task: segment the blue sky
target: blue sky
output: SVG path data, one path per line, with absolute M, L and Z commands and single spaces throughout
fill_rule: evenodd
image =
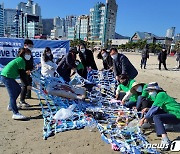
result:
M 180 33 L 180 0 L 116 0 L 118 6 L 118 10 L 116 28 L 116 32 L 120 33 L 121 35 L 132 36 L 136 31 L 149 32 L 153 33 L 160 36 L 165 36 L 167 29 L 172 26 L 176 27 L 176 33 Z M 41 6 L 42 14 L 42 18 L 52 18 L 56 16 L 64 17 L 67 15 L 76 15 L 89 14 L 89 9 L 93 7 L 95 3 L 100 2 L 104 2 L 107 0 L 33 0 Z M 16 8 L 17 4 L 22 1 L 27 3 L 27 0 L 0 0 L 0 3 L 4 2 L 6 8 Z

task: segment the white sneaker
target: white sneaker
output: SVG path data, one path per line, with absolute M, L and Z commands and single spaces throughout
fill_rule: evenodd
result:
M 12 119 L 17 120 L 23 120 L 28 118 L 24 116 L 19 113 L 15 114 L 13 114 Z
M 11 109 L 10 105 L 7 106 L 7 111 L 12 111 L 12 107 Z
M 21 102 L 21 100 L 17 106 L 19 108 L 26 108 L 31 106 L 27 103 L 25 102 Z

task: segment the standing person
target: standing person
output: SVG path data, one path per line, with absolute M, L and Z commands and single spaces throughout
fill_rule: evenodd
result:
M 180 69 L 180 52 L 179 50 L 176 54 L 177 67 L 177 69 Z
M 25 71 L 26 65 L 26 61 L 30 59 L 31 55 L 31 51 L 28 49 L 21 48 L 18 54 L 19 54 L 19 57 L 18 57 L 7 64 L 4 68 L 1 73 L 2 81 L 5 85 L 7 89 L 10 99 L 9 105 L 8 106 L 8 110 L 12 110 L 13 111 L 13 115 L 12 118 L 16 120 L 19 120 L 26 119 L 26 117 L 20 114 L 17 107 L 16 101 L 18 97 L 21 92 L 21 88 L 19 84 L 17 83 L 15 79 L 19 76 L 20 76 L 21 80 L 25 86 L 28 86 L 28 82 L 26 76 L 27 73 L 29 76 L 29 72 Z
M 122 74 L 127 74 L 129 78 L 129 79 L 133 79 L 138 75 L 138 71 L 136 69 L 125 55 L 118 53 L 118 50 L 116 48 L 112 48 L 110 51 L 110 54 L 113 60 L 113 66 L 114 74 L 116 78 L 116 80 L 118 80 L 118 76 Z
M 87 76 L 87 70 L 90 66 L 91 68 L 92 69 L 97 70 L 97 68 L 94 58 L 93 53 L 92 51 L 87 49 L 85 45 L 86 44 L 80 44 L 79 49 L 79 57 L 84 67 L 83 76 L 86 80 Z
M 106 49 L 102 49 L 97 56 L 98 59 L 102 59 L 103 61 L 103 66 L 105 70 L 111 69 L 113 65 L 113 62 L 109 52 L 106 51 Z
M 27 85 L 22 81 L 24 80 L 21 80 L 22 86 L 20 98 L 20 101 L 18 105 L 19 108 L 27 107 L 31 107 L 30 106 L 25 100 L 26 99 L 30 99 L 31 97 L 31 90 L 29 90 L 27 89 Z M 33 69 L 33 59 L 32 52 L 30 58 L 31 59 L 25 59 L 26 63 L 25 69 L 27 73 L 26 72 L 25 77 L 29 85 L 32 85 L 32 79 L 30 75 L 30 73 Z M 32 40 L 26 39 L 24 42 L 24 46 L 25 50 L 26 48 L 30 50 L 31 52 L 33 48 L 33 44 Z
M 46 47 L 41 57 L 41 74 L 45 77 L 54 77 L 55 69 L 56 71 L 57 67 L 56 63 L 54 63 L 53 58 L 53 56 L 50 48 L 48 47 Z
M 146 45 L 142 51 L 141 56 L 142 56 L 141 63 L 141 68 L 142 70 L 144 64 L 144 69 L 146 69 L 146 66 L 147 60 L 149 57 L 149 53 L 148 48 L 149 50 L 148 45 Z
M 67 82 L 71 81 L 70 80 L 71 70 L 75 71 L 76 69 L 76 63 L 75 65 L 77 51 L 76 48 L 71 48 L 68 54 L 65 56 L 63 58 L 59 63 L 57 69 L 58 74 Z
M 157 136 L 161 136 L 162 138 L 161 143 L 162 145 L 169 144 L 170 144 L 170 141 L 168 137 L 165 129 L 164 124 L 179 124 L 180 122 L 180 103 L 177 102 L 164 91 L 156 84 L 157 85 L 151 84 L 149 84 L 146 90 L 150 93 L 148 94 L 151 95 L 154 101 L 154 102 L 152 105 L 152 106 L 147 113 L 144 118 L 142 118 L 140 122 L 140 126 L 147 120 L 151 118 L 153 118 L 155 125 Z M 166 150 L 165 148 L 164 150 Z
M 168 70 L 166 66 L 167 52 L 165 48 L 163 48 L 161 52 L 158 54 L 159 66 L 159 70 L 161 70 L 161 64 L 165 65 L 164 66 L 164 69 L 167 70 Z

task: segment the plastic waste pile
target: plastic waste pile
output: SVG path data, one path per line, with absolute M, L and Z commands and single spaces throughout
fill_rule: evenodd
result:
M 88 84 L 87 93 L 87 97 L 90 101 L 77 100 L 73 100 L 55 96 L 47 94 L 46 90 L 46 86 L 52 82 L 56 82 L 63 83 L 63 80 L 58 78 L 42 78 L 36 71 L 32 76 L 34 85 L 33 86 L 33 90 L 37 93 L 42 109 L 42 113 L 44 120 L 43 136 L 45 140 L 46 139 L 51 136 L 59 132 L 71 130 L 76 129 L 86 128 L 93 132 L 94 131 L 99 130 L 102 140 L 111 145 L 112 149 L 116 151 L 120 151 L 122 153 L 159 153 L 155 150 L 150 148 L 148 149 L 145 148 L 144 144 L 148 144 L 148 142 L 138 126 L 139 119 L 139 115 L 136 111 L 130 110 L 119 104 L 119 101 L 112 100 L 113 96 L 113 91 L 116 85 L 116 82 L 113 76 L 112 72 L 106 71 L 97 71 L 91 70 L 88 74 L 88 80 L 84 79 L 78 75 L 77 75 L 70 81 L 70 85 L 75 87 L 79 85 L 86 87 Z M 42 97 L 46 101 L 42 102 Z

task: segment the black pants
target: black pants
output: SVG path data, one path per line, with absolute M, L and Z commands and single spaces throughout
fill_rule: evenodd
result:
M 164 61 L 159 61 L 159 70 L 161 70 L 161 64 L 163 64 L 165 69 L 167 70 L 166 63 L 165 59 Z
M 144 64 L 144 70 L 146 68 L 147 58 L 142 58 L 141 61 L 141 70 L 143 66 Z
M 153 102 L 144 97 L 140 96 L 139 95 L 137 102 L 136 107 L 138 111 L 140 111 L 144 109 L 145 108 L 150 108 L 152 106 Z
M 26 95 L 28 99 L 29 98 L 31 97 L 31 90 L 27 90 L 27 85 L 21 80 L 22 87 L 21 88 L 20 100 L 21 102 L 25 102 Z M 28 83 L 28 85 L 32 85 L 32 77 L 31 79 L 30 75 L 26 75 L 26 79 Z

